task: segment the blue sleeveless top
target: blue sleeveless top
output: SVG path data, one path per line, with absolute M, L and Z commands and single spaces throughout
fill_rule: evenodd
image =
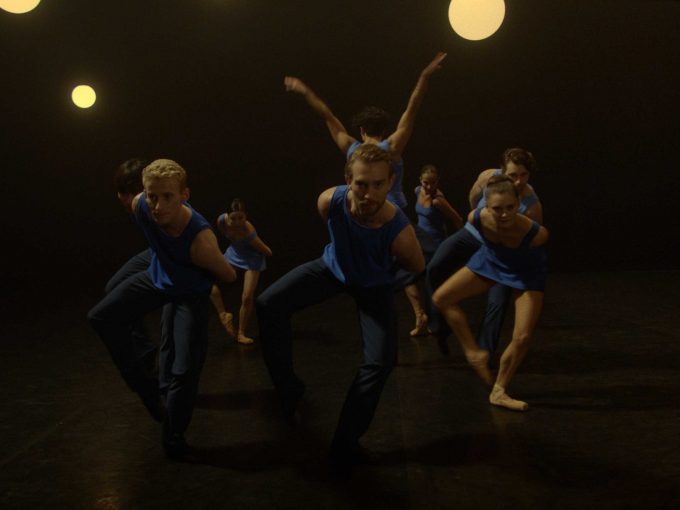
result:
M 407 200 L 402 188 L 404 170 L 403 159 L 393 160 L 391 162 L 392 169 L 395 177 L 393 185 L 387 195 L 387 199 L 402 209 L 407 206 Z M 356 140 L 349 148 L 346 156 L 348 161 L 358 147 L 362 145 L 362 142 Z M 377 144 L 377 146 L 389 153 L 389 141 L 386 139 Z
M 224 253 L 225 258 L 234 266 L 247 270 L 262 271 L 266 269 L 266 258 L 264 254 L 252 247 L 250 242 L 257 237 L 256 231 L 254 231 L 244 238 L 237 240 L 230 237 L 226 234 L 225 235 L 231 244 Z M 225 222 L 225 213 L 218 218 L 218 222 Z
M 427 234 L 439 245 L 446 237 L 446 219 L 442 212 L 435 206 L 427 207 L 422 206 L 418 201 L 422 186 L 415 187 L 416 200 L 415 209 L 417 216 L 417 227 Z M 433 199 L 444 196 L 438 193 Z
M 203 230 L 211 228 L 209 223 L 187 203 L 184 204 L 191 209 L 191 218 L 183 232 L 177 237 L 171 236 L 164 232 L 153 219 L 146 200 L 146 194 L 142 193 L 137 205 L 134 215 L 137 224 L 141 227 L 150 246 L 152 255 L 148 271 L 155 287 L 171 295 L 175 296 L 192 293 L 209 293 L 215 278 L 207 271 L 193 264 L 190 258 L 190 247 L 197 234 Z
M 520 204 L 517 211 L 521 214 L 525 214 L 527 210 L 539 201 L 538 195 L 534 192 L 529 195 L 520 198 Z M 479 241 L 482 242 L 483 240 L 480 234 L 474 226 L 467 222 L 464 227 Z M 486 206 L 486 189 L 485 187 L 481 198 L 477 205 L 478 210 Z M 501 169 L 496 169 L 492 175 L 494 176 L 503 174 Z
M 484 237 L 480 218 L 481 208 L 474 210 L 473 223 L 477 230 L 481 234 L 483 244 L 468 261 L 466 265 L 471 271 L 479 275 L 515 289 L 526 290 L 544 291 L 547 271 L 545 250 L 544 246 L 530 247 L 531 242 L 538 232 L 540 227 L 538 223 L 534 221 L 518 248 L 510 248 L 499 244 L 493 243 Z
M 391 244 L 397 236 L 410 222 L 401 209 L 397 208 L 394 218 L 379 228 L 367 228 L 354 221 L 351 216 L 347 206 L 347 196 L 349 188 L 346 184 L 337 187 L 332 197 L 327 220 L 331 241 L 325 248 L 322 258 L 326 265 L 337 279 L 349 286 L 362 287 L 376 287 L 393 283 L 396 266 L 390 251 Z

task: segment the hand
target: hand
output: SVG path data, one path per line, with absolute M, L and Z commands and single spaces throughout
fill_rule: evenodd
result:
M 284 79 L 284 84 L 286 91 L 293 92 L 303 95 L 305 95 L 308 93 L 309 89 L 299 78 L 286 76 Z
M 447 54 L 443 52 L 439 52 L 431 62 L 425 68 L 421 73 L 421 76 L 425 77 L 429 77 L 433 73 L 441 68 L 443 60 L 446 58 Z

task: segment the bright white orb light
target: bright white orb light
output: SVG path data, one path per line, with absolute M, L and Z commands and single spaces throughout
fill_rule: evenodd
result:
M 35 9 L 41 0 L 0 0 L 0 8 L 8 12 L 16 14 L 23 14 Z
M 87 85 L 80 85 L 74 88 L 71 95 L 73 103 L 77 106 L 81 108 L 89 108 L 95 103 L 96 99 L 96 94 L 93 88 Z
M 470 40 L 479 40 L 487 38 L 496 32 L 501 25 L 505 15 L 505 4 L 504 0 L 451 0 L 448 12 L 449 21 L 454 31 L 463 38 Z

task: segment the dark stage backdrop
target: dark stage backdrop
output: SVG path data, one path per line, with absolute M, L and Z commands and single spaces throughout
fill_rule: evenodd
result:
M 398 119 L 420 71 L 439 49 L 449 53 L 443 69 L 433 76 L 412 139 L 405 152 L 405 188 L 412 205 L 418 167 L 433 162 L 443 173 L 443 189 L 457 210 L 467 213 L 466 194 L 479 171 L 497 165 L 502 150 L 513 145 L 533 150 L 541 168 L 531 179 L 545 206 L 545 225 L 551 230 L 550 257 L 552 271 L 678 268 L 677 178 L 680 95 L 680 1 L 506 0 L 507 16 L 501 28 L 490 40 L 467 42 L 453 33 L 447 19 L 448 0 L 424 1 L 361 0 L 143 0 L 139 1 L 44 0 L 37 10 L 23 17 L 0 12 L 2 240 L 3 292 L 6 299 L 28 289 L 97 295 L 108 275 L 144 243 L 122 212 L 112 190 L 112 170 L 119 161 L 135 156 L 174 158 L 189 170 L 193 205 L 212 221 L 236 195 L 247 201 L 251 219 L 275 253 L 266 282 L 302 261 L 318 256 L 328 237 L 314 210 L 317 194 L 342 180 L 343 159 L 322 125 L 300 97 L 284 93 L 283 75 L 299 75 L 321 95 L 345 123 L 363 105 L 380 104 Z M 91 110 L 79 110 L 70 103 L 70 90 L 81 82 L 96 88 L 99 100 Z

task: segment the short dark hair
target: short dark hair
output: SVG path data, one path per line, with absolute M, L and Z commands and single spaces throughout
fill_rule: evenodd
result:
M 363 128 L 368 136 L 384 138 L 387 134 L 390 120 L 389 116 L 386 111 L 378 107 L 372 106 L 368 106 L 354 116 L 352 123 L 354 127 Z
M 345 166 L 345 175 L 350 178 L 352 178 L 352 168 L 356 160 L 360 160 L 366 163 L 386 162 L 388 166 L 389 170 L 388 176 L 393 176 L 393 170 L 389 153 L 374 144 L 367 143 L 359 146 L 352 154 Z
M 132 158 L 121 163 L 116 169 L 114 173 L 114 185 L 116 192 L 122 195 L 129 194 L 137 194 L 143 191 L 142 175 L 142 171 L 148 164 L 147 160 L 136 158 Z
M 425 175 L 429 174 L 433 175 L 437 180 L 439 177 L 438 171 L 436 167 L 431 164 L 427 164 L 422 167 L 420 174 L 421 179 Z
M 502 156 L 502 163 L 501 168 L 504 174 L 508 163 L 512 162 L 518 165 L 524 166 L 528 172 L 532 173 L 537 170 L 536 160 L 531 152 L 521 148 L 510 148 L 505 150 Z

